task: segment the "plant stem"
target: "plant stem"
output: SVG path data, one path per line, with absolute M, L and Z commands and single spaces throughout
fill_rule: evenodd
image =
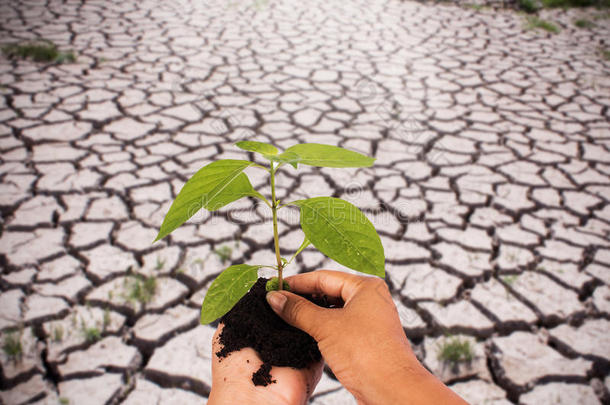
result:
M 271 166 L 270 175 L 270 179 L 272 198 L 272 212 L 273 220 L 274 242 L 277 263 L 278 277 L 278 290 L 283 290 L 283 265 L 281 260 L 279 244 L 277 215 L 278 205 L 276 198 L 275 187 L 275 173 L 276 169 L 272 161 Z

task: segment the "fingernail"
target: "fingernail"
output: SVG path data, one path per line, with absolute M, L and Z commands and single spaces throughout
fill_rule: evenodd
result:
M 277 312 L 281 312 L 286 302 L 287 298 L 286 296 L 280 293 L 273 291 L 266 294 L 266 298 L 270 306 Z

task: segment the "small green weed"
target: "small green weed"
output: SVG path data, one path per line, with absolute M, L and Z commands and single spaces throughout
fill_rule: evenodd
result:
M 541 19 L 535 16 L 526 16 L 526 29 L 541 29 L 546 31 L 552 33 L 556 34 L 560 32 L 560 29 L 554 24 L 552 22 Z
M 610 50 L 603 49 L 599 49 L 601 50 L 599 51 L 602 58 L 603 59 L 607 61 L 610 61 Z
M 165 259 L 162 259 L 158 256 L 157 255 L 155 269 L 157 270 L 161 270 L 164 268 L 166 261 Z
M 147 277 L 139 274 L 135 274 L 125 278 L 125 285 L 126 291 L 123 296 L 128 302 L 139 302 L 143 304 L 149 303 L 153 298 L 156 293 L 157 287 L 157 279 L 153 276 Z
M 89 327 L 85 321 L 81 318 L 81 331 L 87 343 L 92 343 L 96 342 L 101 339 L 101 332 L 97 326 Z
M 64 334 L 64 330 L 62 325 L 57 325 L 59 326 L 54 327 L 53 332 L 53 341 L 56 342 L 61 342 L 63 339 Z
M 83 333 L 84 337 L 87 342 L 92 343 L 96 342 L 101 339 L 101 331 L 96 327 L 89 327 L 85 329 L 84 328 Z
M 23 353 L 23 348 L 21 342 L 21 333 L 13 330 L 13 331 L 6 332 L 3 342 L 2 349 L 9 359 L 14 360 L 20 359 Z
M 70 400 L 69 399 L 64 397 L 60 397 L 59 400 L 60 405 L 68 405 L 70 404 Z
M 519 0 L 519 8 L 524 11 L 528 13 L 534 13 L 538 11 L 542 6 L 542 5 L 539 0 Z
M 438 359 L 444 362 L 450 363 L 452 365 L 456 365 L 461 362 L 469 362 L 473 360 L 474 356 L 473 348 L 468 340 L 462 340 L 456 337 L 444 341 L 440 346 L 438 353 Z
M 231 247 L 225 245 L 220 247 L 215 250 L 214 251 L 214 252 L 219 258 L 223 264 L 229 261 L 231 257 L 233 251 Z
M 30 59 L 36 62 L 72 63 L 76 61 L 76 57 L 73 51 L 64 52 L 59 50 L 55 44 L 50 41 L 44 40 L 39 40 L 27 42 L 7 44 L 2 47 L 2 51 L 8 59 Z
M 579 19 L 574 21 L 574 25 L 579 28 L 584 29 L 588 29 L 593 28 L 596 26 L 592 21 L 585 19 Z

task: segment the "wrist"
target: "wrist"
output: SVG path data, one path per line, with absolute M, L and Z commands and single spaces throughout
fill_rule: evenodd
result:
M 401 352 L 389 353 L 386 359 L 378 359 L 372 362 L 367 363 L 379 365 L 373 369 L 369 368 L 367 373 L 363 376 L 361 384 L 351 392 L 357 400 L 359 404 L 372 405 L 406 403 L 407 398 L 410 398 L 419 385 L 427 382 L 430 377 L 435 379 L 423 366 L 417 359 L 411 350 Z

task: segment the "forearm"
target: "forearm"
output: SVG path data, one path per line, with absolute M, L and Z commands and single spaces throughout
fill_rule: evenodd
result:
M 353 393 L 360 405 L 376 405 L 397 404 L 420 405 L 469 405 L 424 368 L 414 355 L 395 356 L 394 360 L 404 361 L 401 365 L 394 364 L 384 369 L 372 370 L 369 380 Z

